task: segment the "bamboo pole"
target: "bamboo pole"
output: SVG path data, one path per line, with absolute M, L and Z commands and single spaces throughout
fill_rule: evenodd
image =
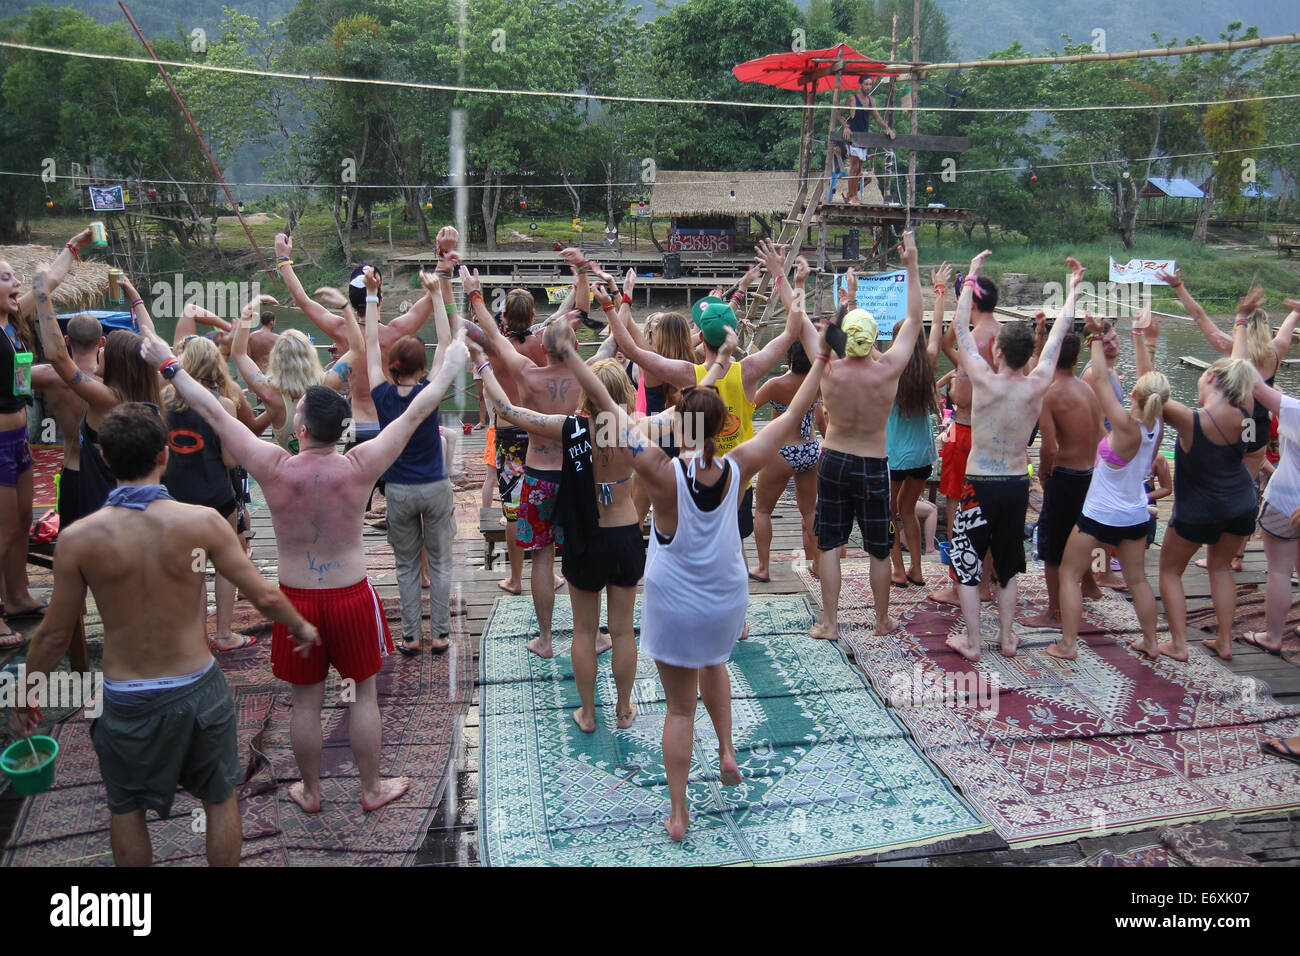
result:
M 911 211 L 916 201 L 916 179 L 917 149 L 909 149 L 909 167 L 907 193 L 907 208 L 906 227 L 911 229 Z M 913 40 L 912 44 L 913 60 L 920 61 L 920 0 L 913 0 Z M 912 80 L 912 89 L 911 124 L 910 129 L 913 136 L 917 135 L 919 130 L 917 105 L 919 100 L 919 75 Z
M 1300 32 L 1276 36 L 1173 47 L 1166 47 L 1104 53 L 1043 56 L 1010 59 L 961 61 L 925 64 L 919 62 L 910 64 L 894 62 L 885 65 L 884 69 L 892 71 L 929 71 L 1036 65 L 1051 65 L 1093 62 L 1105 62 L 1145 58 L 1190 55 L 1300 43 Z

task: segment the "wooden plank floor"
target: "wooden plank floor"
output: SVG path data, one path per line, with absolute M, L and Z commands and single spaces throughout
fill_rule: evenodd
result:
M 983 834 L 841 862 L 889 865 L 1006 865 L 1074 863 L 1107 848 L 1119 853 L 1131 847 L 1158 842 L 1158 828 L 1025 850 L 1012 850 L 996 834 Z M 478 759 L 479 735 L 477 686 L 455 754 L 456 767 L 443 803 L 417 859 L 417 865 L 476 865 L 478 861 Z M 1214 820 L 1206 829 L 1265 864 L 1300 865 L 1300 808 L 1293 812 L 1240 820 Z M 500 560 L 489 573 L 482 568 L 482 539 L 469 541 L 466 555 L 455 567 L 453 589 L 466 602 L 466 615 L 456 619 L 458 639 L 471 642 L 477 674 L 479 639 L 496 597 L 501 594 L 495 583 L 506 574 Z M 771 582 L 750 582 L 750 594 L 806 594 L 801 582 L 792 569 L 789 556 L 802 547 L 798 513 L 792 501 L 782 499 L 773 515 Z M 1300 667 L 1241 644 L 1228 666 L 1236 672 L 1265 680 L 1280 700 L 1300 699 Z M 1184 581 L 1190 609 L 1209 603 L 1208 575 L 1202 570 L 1190 567 Z M 1253 542 L 1238 582 L 1263 584 L 1264 558 L 1258 542 Z M 483 446 L 482 432 L 464 440 L 466 457 L 476 460 Z M 1153 548 L 1148 554 L 1148 573 L 1155 584 L 1159 551 Z M 396 587 L 380 579 L 375 582 L 386 602 Z M 1188 638 L 1200 654 L 1199 638 L 1211 636 L 1193 631 Z M 756 556 L 752 537 L 745 544 L 752 565 Z M 524 594 L 530 593 L 528 565 L 524 571 Z

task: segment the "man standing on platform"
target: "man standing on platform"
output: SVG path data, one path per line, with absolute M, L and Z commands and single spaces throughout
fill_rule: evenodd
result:
M 849 102 L 849 115 L 847 121 L 841 113 L 838 118 L 842 131 L 851 141 L 848 145 L 849 167 L 845 201 L 850 204 L 860 204 L 858 183 L 862 182 L 862 192 L 875 180 L 872 171 L 868 169 L 865 177 L 861 176 L 863 167 L 870 155 L 867 147 L 853 144 L 851 140 L 854 134 L 866 135 L 869 131 L 870 119 L 873 115 L 891 140 L 895 138 L 895 132 L 880 113 L 869 91 L 865 91 L 860 88 L 854 92 Z

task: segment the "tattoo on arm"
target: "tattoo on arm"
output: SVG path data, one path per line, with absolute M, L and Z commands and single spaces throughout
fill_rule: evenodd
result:
M 332 370 L 339 377 L 342 382 L 346 383 L 352 373 L 352 369 L 349 363 L 341 361 L 336 363 Z
M 71 378 L 68 383 L 71 387 L 86 380 L 86 376 L 78 369 Z

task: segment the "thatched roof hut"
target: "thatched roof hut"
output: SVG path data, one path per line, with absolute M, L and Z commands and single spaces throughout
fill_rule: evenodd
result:
M 656 181 L 647 204 L 655 217 L 737 216 L 787 214 L 798 192 L 798 180 L 795 171 L 723 172 L 664 170 L 656 170 Z
M 107 294 L 108 282 L 108 267 L 105 263 L 97 261 L 76 262 L 52 295 L 56 310 L 74 311 L 96 308 L 102 304 Z M 9 263 L 25 288 L 30 288 L 30 281 L 36 270 L 42 265 L 54 263 L 59 250 L 43 245 L 0 246 L 0 259 Z

